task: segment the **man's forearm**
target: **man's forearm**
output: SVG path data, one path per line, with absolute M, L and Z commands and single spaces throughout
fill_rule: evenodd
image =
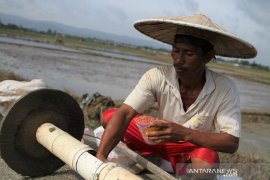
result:
M 119 142 L 122 139 L 125 132 L 131 120 L 137 113 L 127 105 L 122 105 L 118 111 L 115 114 L 106 127 L 106 128 L 103 135 L 96 155 L 100 160 L 105 161 L 108 155 L 111 151 Z
M 106 128 L 102 137 L 101 142 L 98 149 L 97 153 L 97 157 L 104 161 L 105 159 L 111 151 L 119 142 L 122 138 L 123 135 L 123 131 L 125 131 L 125 126 L 121 120 L 122 119 L 112 119 L 108 124 Z
M 238 138 L 226 133 L 213 133 L 203 132 L 196 130 L 183 127 L 181 131 L 180 130 L 180 135 L 181 135 L 184 141 L 188 141 L 196 145 L 209 148 L 214 150 L 228 153 L 233 153 L 238 149 L 239 139 L 240 138 Z

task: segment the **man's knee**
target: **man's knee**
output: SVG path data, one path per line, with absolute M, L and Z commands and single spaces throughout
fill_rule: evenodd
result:
M 218 164 L 219 162 L 219 157 L 217 152 L 213 150 L 208 148 L 201 147 L 196 149 L 190 154 L 191 160 L 194 159 L 194 162 L 203 162 L 205 161 L 206 163 L 213 164 Z
M 101 115 L 100 120 L 101 124 L 103 127 L 105 129 L 108 123 L 111 119 L 114 114 L 117 110 L 117 108 L 108 108 L 108 109 L 104 111 Z

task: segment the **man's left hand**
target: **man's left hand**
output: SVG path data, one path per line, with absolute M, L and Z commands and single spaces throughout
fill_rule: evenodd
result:
M 184 127 L 175 123 L 166 121 L 167 120 L 159 120 L 157 121 L 152 123 L 151 126 L 151 127 L 157 127 L 158 130 L 148 131 L 146 133 L 147 136 L 149 141 L 151 141 L 155 143 L 168 142 L 174 142 L 183 141 L 183 140 L 179 132 L 184 128 Z

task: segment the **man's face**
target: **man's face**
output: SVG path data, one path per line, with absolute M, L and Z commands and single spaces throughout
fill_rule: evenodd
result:
M 171 53 L 172 58 L 173 60 L 173 64 L 177 73 L 178 77 L 185 75 L 185 76 L 196 75 L 198 71 L 199 71 L 203 70 L 205 66 L 205 62 L 202 50 L 201 48 L 196 46 L 184 43 L 175 43 L 173 46 Z

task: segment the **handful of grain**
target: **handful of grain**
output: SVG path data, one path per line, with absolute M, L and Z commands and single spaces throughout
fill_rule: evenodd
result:
M 152 145 L 156 144 L 158 144 L 153 142 L 149 140 L 148 139 L 146 133 L 152 131 L 156 131 L 164 129 L 163 127 L 159 126 L 152 125 L 154 121 L 159 121 L 159 119 L 149 116 L 145 115 L 141 115 L 143 116 L 138 117 L 136 121 L 137 126 L 139 129 L 145 142 Z

